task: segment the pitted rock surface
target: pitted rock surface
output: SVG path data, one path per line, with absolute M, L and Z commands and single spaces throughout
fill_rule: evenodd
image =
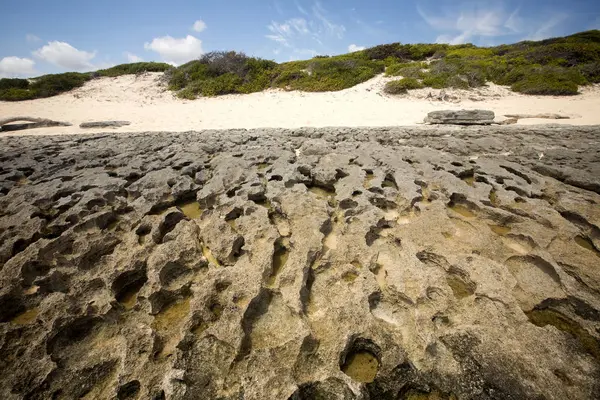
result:
M 7 137 L 0 139 L 0 393 L 1 399 L 480 399 L 599 399 L 600 393 L 600 127 L 511 127 L 465 128 L 335 128 L 282 130 L 278 129 L 41 137 Z

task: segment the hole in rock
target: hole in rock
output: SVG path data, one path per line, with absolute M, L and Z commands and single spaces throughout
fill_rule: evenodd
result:
M 119 389 L 117 395 L 117 400 L 126 400 L 135 398 L 139 392 L 141 387 L 139 380 L 135 380 L 122 385 Z
M 548 308 L 539 308 L 537 305 L 534 309 L 525 313 L 531 323 L 535 324 L 536 326 L 543 327 L 547 325 L 551 325 L 560 330 L 570 335 L 577 340 L 584 349 L 598 360 L 600 360 L 600 341 L 593 336 L 583 327 L 578 323 L 559 312 Z
M 194 200 L 195 201 L 190 201 L 178 204 L 177 206 L 186 217 L 190 219 L 196 219 L 201 217 L 203 210 L 198 202 Z
M 317 198 L 327 200 L 333 198 L 335 195 L 335 190 L 333 189 L 326 188 L 314 186 L 311 186 L 307 188 L 309 192 L 315 194 Z
M 370 340 L 361 338 L 355 339 L 346 353 L 342 355 L 340 367 L 343 372 L 357 382 L 369 383 L 374 381 L 380 367 L 380 363 L 378 355 L 380 351 L 379 347 Z
M 117 278 L 113 284 L 113 290 L 116 294 L 115 299 L 127 309 L 132 309 L 137 302 L 138 293 L 148 279 L 144 271 L 132 271 L 124 273 Z
M 277 277 L 285 265 L 288 259 L 289 255 L 289 250 L 286 245 L 288 241 L 280 240 L 275 241 L 274 250 L 272 262 L 272 269 L 267 284 L 272 287 L 275 283 Z
M 384 188 L 391 188 L 397 190 L 398 190 L 398 187 L 396 182 L 392 174 L 387 174 L 382 182 L 381 187 Z
M 10 321 L 12 324 L 19 325 L 25 325 L 35 321 L 35 320 L 39 313 L 39 309 L 37 307 L 26 311 L 20 314 L 15 317 Z
M 511 228 L 506 226 L 489 224 L 489 226 L 492 231 L 496 234 L 500 236 L 504 236 L 511 232 Z
M 472 212 L 469 208 L 464 205 L 456 203 L 452 201 L 446 206 L 450 209 L 450 210 L 467 218 L 472 218 L 476 216 L 474 212 Z
M 600 251 L 596 249 L 596 248 L 592 242 L 592 241 L 585 237 L 581 236 L 576 236 L 574 240 L 581 247 L 592 252 L 597 256 L 600 257 Z

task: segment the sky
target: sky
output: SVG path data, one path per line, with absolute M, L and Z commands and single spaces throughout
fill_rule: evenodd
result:
M 71 71 L 90 71 L 128 62 L 147 61 L 162 61 L 178 65 L 197 58 L 207 52 L 219 50 L 237 50 L 250 55 L 280 62 L 310 58 L 316 55 L 332 55 L 345 53 L 384 43 L 472 43 L 483 46 L 561 36 L 592 29 L 600 29 L 600 1 L 596 0 L 361 0 L 168 0 L 108 0 L 96 1 L 74 0 L 2 0 L 0 32 L 0 77 L 30 77 L 48 73 Z

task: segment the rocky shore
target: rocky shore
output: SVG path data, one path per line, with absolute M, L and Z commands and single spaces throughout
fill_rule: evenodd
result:
M 600 399 L 600 126 L 562 126 L 531 126 L 260 129 L 171 133 L 107 134 L 0 138 L 0 398 L 5 399 L 492 399 Z

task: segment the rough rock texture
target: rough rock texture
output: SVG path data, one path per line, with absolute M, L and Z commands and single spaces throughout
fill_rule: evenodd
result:
M 0 119 L 0 132 L 13 131 L 38 128 L 45 127 L 49 127 L 69 126 L 73 125 L 67 122 L 55 121 L 47 119 L 34 117 L 12 117 L 8 118 Z M 18 122 L 20 121 L 28 121 L 25 123 L 14 124 L 14 122 Z
M 94 122 L 85 122 L 80 124 L 79 127 L 82 128 L 99 128 L 116 127 L 120 127 L 132 124 L 128 121 L 96 121 Z
M 493 111 L 485 110 L 445 110 L 441 111 L 436 111 L 430 112 L 424 121 L 425 123 L 436 124 L 463 125 L 491 125 L 494 121 L 495 115 Z
M 587 399 L 600 398 L 600 127 L 560 127 L 411 128 L 265 130 L 51 137 L 7 137 L 0 140 L 0 399 L 7 399 L 495 399 Z

